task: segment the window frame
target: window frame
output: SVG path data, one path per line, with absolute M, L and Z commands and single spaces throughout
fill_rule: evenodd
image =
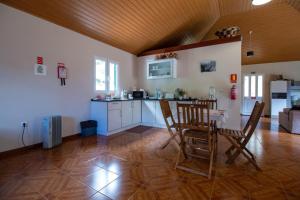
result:
M 106 87 L 107 91 L 108 92 L 112 92 L 116 93 L 118 90 L 118 85 L 119 73 L 118 75 L 119 68 L 118 70 L 119 66 L 119 62 L 109 59 L 108 58 L 107 65 L 107 89 Z M 115 72 L 115 90 L 110 90 L 110 77 L 111 79 L 110 74 L 111 76 L 110 69 L 110 65 L 111 63 L 114 64 L 115 70 L 114 68 Z
M 94 61 L 94 91 L 97 93 L 104 93 L 106 94 L 114 92 L 115 94 L 118 90 L 119 76 L 119 62 L 116 61 L 108 58 L 103 57 L 95 56 Z M 97 78 L 96 73 L 97 69 L 97 60 L 100 60 L 105 62 L 105 89 L 103 90 L 97 90 L 96 82 Z M 115 65 L 115 90 L 110 90 L 110 65 L 111 63 Z

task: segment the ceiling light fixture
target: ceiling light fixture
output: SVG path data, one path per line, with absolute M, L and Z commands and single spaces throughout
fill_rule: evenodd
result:
M 272 0 L 252 0 L 252 4 L 256 6 L 265 4 L 270 2 Z
M 249 32 L 249 49 L 246 53 L 247 57 L 253 57 L 254 56 L 254 52 L 252 46 L 252 35 L 253 31 L 251 29 Z

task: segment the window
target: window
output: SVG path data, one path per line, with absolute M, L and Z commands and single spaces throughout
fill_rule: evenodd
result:
M 262 97 L 263 95 L 263 77 L 264 76 L 260 75 L 258 77 L 258 88 L 257 97 Z
M 256 97 L 256 76 L 251 76 L 251 82 L 250 80 L 251 87 L 250 85 L 251 89 L 251 97 Z
M 116 92 L 117 88 L 117 76 L 118 64 L 114 62 L 109 62 L 104 59 L 96 59 L 95 63 L 96 85 L 96 91 L 102 91 L 107 93 L 110 92 Z
M 106 61 L 98 59 L 96 61 L 96 90 L 99 91 L 105 91 L 106 89 Z
M 244 78 L 244 86 L 243 84 L 244 90 L 244 97 L 247 98 L 262 98 L 263 96 L 263 75 L 245 75 Z
M 109 65 L 109 73 L 110 71 L 109 78 L 109 89 L 111 92 L 115 92 L 117 87 L 117 64 L 115 63 L 110 62 Z
M 244 79 L 244 97 L 249 97 L 249 76 L 245 76 Z

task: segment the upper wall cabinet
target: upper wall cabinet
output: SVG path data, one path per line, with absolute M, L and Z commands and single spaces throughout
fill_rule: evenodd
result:
M 173 59 L 166 59 L 150 61 L 147 61 L 147 79 L 151 79 L 168 78 L 176 78 L 177 74 L 177 70 L 176 67 L 177 63 L 176 59 L 172 58 Z

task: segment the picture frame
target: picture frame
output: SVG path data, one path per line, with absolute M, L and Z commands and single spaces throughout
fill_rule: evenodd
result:
M 200 69 L 202 73 L 205 72 L 212 72 L 216 71 L 216 61 L 214 60 L 205 60 L 204 62 L 203 60 L 200 64 Z

